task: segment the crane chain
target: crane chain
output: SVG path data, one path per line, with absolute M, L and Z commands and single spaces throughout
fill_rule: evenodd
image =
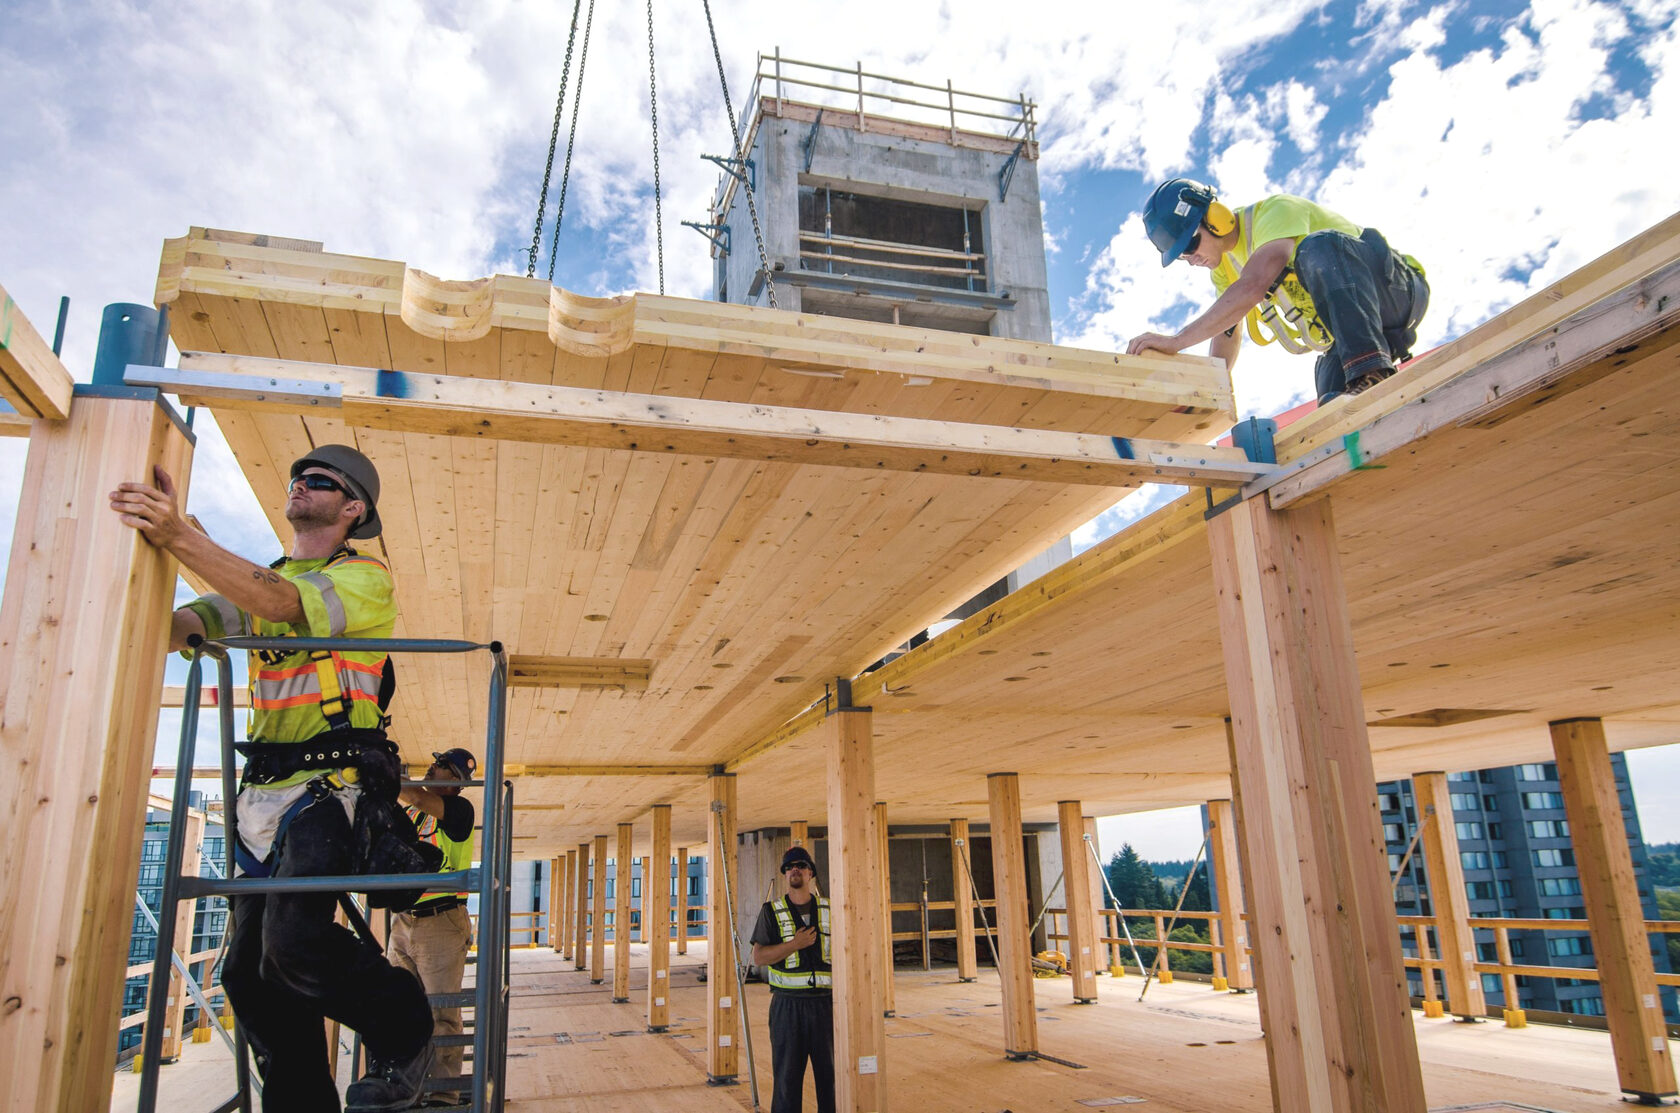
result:
M 550 183 L 569 75 L 581 0 L 575 0 L 562 77 L 559 89 L 543 181 L 537 209 L 532 243 L 528 255 L 527 278 L 534 277 L 541 243 L 547 197 Z
M 709 0 L 702 0 L 722 89 L 723 98 L 731 129 L 735 158 L 744 165 L 746 152 L 742 148 L 742 140 L 728 90 L 725 69 L 715 29 Z M 773 279 L 758 215 L 750 175 L 746 176 L 742 165 L 743 176 L 741 180 L 745 193 L 760 264 L 764 276 L 769 307 L 779 309 Z
M 590 42 L 595 0 L 589 0 L 581 54 L 579 58 L 576 87 L 573 93 L 573 109 L 560 189 L 555 223 L 551 240 L 550 258 L 547 279 L 552 284 L 557 258 L 558 237 L 561 227 L 569 183 L 569 174 L 575 142 L 582 88 Z
M 652 149 L 655 203 L 656 245 L 658 265 L 658 290 L 662 296 L 665 292 L 665 284 L 662 229 L 662 203 L 659 158 L 659 133 L 658 129 L 653 10 L 653 0 L 647 0 L 648 48 L 649 67 L 650 113 L 652 125 Z

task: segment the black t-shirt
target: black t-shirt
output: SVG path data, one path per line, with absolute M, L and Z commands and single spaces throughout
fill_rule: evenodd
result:
M 442 797 L 444 813 L 438 825 L 444 834 L 457 843 L 467 841 L 471 836 L 476 819 L 476 811 L 471 801 L 458 795 Z
M 780 902 L 768 902 L 763 904 L 750 938 L 752 944 L 773 945 L 785 941 L 780 931 L 774 905 Z M 799 951 L 799 971 L 830 970 L 830 964 L 822 960 L 821 937 L 817 941 Z M 817 900 L 814 898 L 805 905 L 791 904 L 795 930 L 808 926 L 819 929 Z M 776 990 L 776 992 L 806 992 L 826 995 L 831 991 L 824 988 L 805 991 Z

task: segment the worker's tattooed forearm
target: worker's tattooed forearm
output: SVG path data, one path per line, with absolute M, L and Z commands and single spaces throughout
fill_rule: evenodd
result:
M 252 574 L 254 579 L 260 582 L 265 582 L 271 584 L 279 584 L 284 579 L 278 573 L 271 570 L 254 570 Z

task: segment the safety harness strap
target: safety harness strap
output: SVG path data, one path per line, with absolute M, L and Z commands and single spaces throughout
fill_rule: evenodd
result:
M 302 811 L 325 796 L 325 785 L 318 793 L 313 782 L 306 791 L 282 814 L 267 857 L 258 860 L 245 846 L 242 839 L 235 839 L 234 852 L 236 863 L 248 877 L 265 878 L 271 876 L 274 860 L 290 824 Z

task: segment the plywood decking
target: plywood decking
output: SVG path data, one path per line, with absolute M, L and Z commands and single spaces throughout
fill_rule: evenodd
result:
M 1145 1002 L 1137 1002 L 1138 978 L 1104 981 L 1098 1004 L 1073 1005 L 1064 980 L 1034 981 L 1044 1050 L 1086 1067 L 1076 1070 L 1047 1062 L 1005 1062 L 999 1049 L 998 984 L 992 968 L 983 966 L 976 984 L 958 984 L 950 969 L 898 974 L 900 1014 L 884 1022 L 893 1068 L 886 1087 L 890 1109 L 1081 1113 L 1103 1098 L 1135 1097 L 1149 1113 L 1272 1113 L 1255 995 L 1219 994 L 1192 980 L 1152 986 Z M 672 966 L 672 1030 L 664 1035 L 644 1032 L 639 1004 L 610 1005 L 601 989 L 544 950 L 515 952 L 509 1051 L 510 1113 L 649 1113 L 677 1109 L 722 1113 L 750 1108 L 749 1086 L 707 1087 L 703 1060 L 705 987 L 695 977 L 705 946 L 698 943 Z M 1602 1113 L 1620 1106 L 1608 1037 L 1602 1032 L 1546 1027 L 1511 1030 L 1496 1024 L 1469 1026 L 1413 1015 L 1430 1105 L 1435 1110 L 1503 1102 L 1560 1113 Z M 163 1070 L 161 1107 L 191 1109 L 232 1092 L 231 1064 L 221 1042 L 186 1045 L 184 1061 Z M 757 983 L 748 987 L 747 1009 L 759 1062 L 761 1105 L 769 1109 L 767 989 Z M 138 1075 L 118 1073 L 112 1110 L 133 1110 Z M 646 986 L 645 953 L 639 944 L 633 951 L 633 996 Z M 805 1108 L 815 1108 L 809 1081 Z

